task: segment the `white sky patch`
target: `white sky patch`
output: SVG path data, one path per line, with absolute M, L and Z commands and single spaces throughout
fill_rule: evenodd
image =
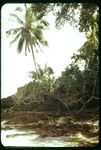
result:
M 9 15 L 10 13 L 14 13 L 15 8 L 19 6 L 23 7 L 23 4 L 6 4 L 2 7 L 1 14 L 1 64 L 1 97 L 6 97 L 15 93 L 18 87 L 22 86 L 27 83 L 31 81 L 31 80 L 28 75 L 28 73 L 34 69 L 35 69 L 31 53 L 28 53 L 27 57 L 23 51 L 22 54 L 18 54 L 16 49 L 17 47 L 17 43 L 14 44 L 10 46 L 9 43 L 10 45 L 11 38 L 7 38 L 5 32 L 9 29 L 14 27 L 18 27 L 16 21 L 15 22 L 10 20 L 10 16 Z M 44 33 L 45 38 L 48 42 L 48 47 L 42 47 L 43 53 L 42 52 L 36 53 L 36 62 L 42 66 L 44 66 L 46 62 L 50 67 L 52 67 L 56 77 L 60 76 L 62 71 L 71 63 L 71 56 L 83 45 L 86 40 L 86 39 L 83 33 L 81 33 L 76 29 L 75 29 L 68 24 L 67 24 L 60 30 L 56 30 L 54 26 L 54 22 L 55 20 L 54 15 L 50 14 L 47 19 L 50 24 L 50 26 Z

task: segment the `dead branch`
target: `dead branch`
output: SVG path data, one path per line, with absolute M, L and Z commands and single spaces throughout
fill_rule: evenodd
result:
M 87 103 L 91 101 L 93 98 L 98 100 L 100 98 L 92 96 L 89 100 L 88 98 L 88 101 L 86 101 L 82 108 L 81 108 L 79 112 L 80 112 L 86 107 Z
M 63 103 L 66 107 L 68 109 L 69 109 L 69 105 L 68 107 L 67 103 L 65 99 L 56 98 Z

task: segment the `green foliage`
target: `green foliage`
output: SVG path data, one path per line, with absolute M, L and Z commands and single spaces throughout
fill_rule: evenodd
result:
M 41 16 L 38 18 L 41 18 L 46 15 L 51 11 L 56 17 L 56 27 L 59 28 L 65 24 L 67 22 L 68 22 L 72 25 L 76 27 L 78 27 L 79 31 L 83 32 L 87 32 L 91 30 L 92 30 L 94 23 L 95 21 L 98 25 L 99 19 L 99 10 L 98 6 L 94 3 L 49 3 L 45 4 L 39 3 L 34 3 L 36 4 L 32 4 L 32 10 L 37 16 Z
M 58 85 L 58 89 L 60 93 L 68 94 L 69 92 L 69 94 L 74 93 L 78 94 L 76 95 L 81 95 L 82 93 L 82 87 L 84 83 L 82 82 L 84 81 L 83 78 L 83 72 L 79 70 L 79 67 L 77 65 L 73 64 L 71 64 L 69 68 L 68 66 L 63 73 L 62 71 L 62 74 L 60 78 L 58 79 L 56 84 Z
M 14 106 L 14 101 L 13 96 L 9 96 L 9 97 L 1 99 L 1 107 L 5 109 L 10 108 Z
M 52 89 L 54 81 L 53 73 L 54 73 L 51 67 L 47 67 L 46 63 L 45 66 L 43 69 L 39 66 L 41 65 L 38 65 L 37 69 L 38 67 L 37 73 L 32 71 L 31 73 L 30 71 L 30 76 L 33 80 L 34 81 L 38 83 L 39 84 L 41 84 L 38 86 L 42 87 L 41 86 L 46 89 L 47 89 L 47 91 L 53 90 Z M 38 76 L 38 81 L 36 77 Z
M 52 9 L 54 5 L 53 3 L 33 3 L 31 7 L 32 9 L 32 10 L 37 18 L 37 19 L 41 19 L 42 18 L 49 13 Z
M 80 4 L 78 3 L 60 3 L 60 5 L 55 4 L 58 6 L 56 7 L 59 7 L 57 12 L 55 13 L 56 17 L 56 27 L 59 28 L 63 26 L 66 22 L 68 22 L 72 25 L 75 25 L 76 26 L 78 22 L 78 18 L 75 17 L 77 13 L 78 15 L 79 13 Z
M 78 62 L 82 62 L 83 59 L 85 62 L 84 75 L 85 85 L 84 83 L 85 94 L 88 95 L 89 95 L 89 97 L 93 95 L 94 97 L 94 95 L 98 97 L 99 97 L 98 93 L 99 89 L 98 90 L 99 84 L 98 86 L 99 78 L 99 57 L 98 53 L 99 47 L 98 30 L 98 26 L 96 22 L 97 21 L 93 22 L 92 26 L 92 30 L 90 31 L 86 34 L 87 38 L 87 40 L 82 47 L 78 50 L 78 54 L 74 54 L 72 58 L 77 65 Z
M 47 46 L 48 43 L 47 42 L 44 38 L 43 36 L 43 32 L 48 25 L 49 25 L 47 21 L 43 19 L 39 20 L 36 20 L 36 18 L 32 11 L 32 9 L 27 7 L 26 3 L 25 5 L 25 9 L 24 16 L 23 20 L 19 18 L 22 18 L 17 14 L 16 13 L 12 14 L 11 13 L 11 17 L 12 17 L 19 23 L 20 27 L 18 28 L 13 28 L 9 30 L 6 32 L 8 36 L 12 35 L 15 36 L 13 40 L 12 40 L 10 44 L 14 43 L 14 42 L 18 41 L 18 45 L 17 49 L 18 53 L 21 53 L 23 49 L 24 46 L 25 51 L 25 55 L 27 55 L 27 52 L 32 52 L 32 56 L 33 58 L 36 71 L 37 72 L 35 56 L 33 47 L 36 49 L 34 50 L 39 50 L 41 45 Z M 20 11 L 20 16 L 21 14 L 21 9 L 18 8 L 17 11 Z
M 28 102 L 31 107 L 34 101 L 34 107 L 36 102 L 42 102 L 43 109 L 48 106 L 52 106 L 60 102 L 64 103 L 65 107 L 71 106 L 74 108 L 75 105 L 80 107 L 75 107 L 82 110 L 86 105 L 86 104 L 92 100 L 99 99 L 99 67 L 98 69 L 99 61 L 99 57 L 98 53 L 99 45 L 99 35 L 98 37 L 99 30 L 98 26 L 99 16 L 98 6 L 96 4 L 90 3 L 48 3 L 44 4 L 40 3 L 35 3 L 37 4 L 32 4 L 32 8 L 27 8 L 27 6 L 25 3 L 25 20 L 23 21 L 16 15 L 11 15 L 16 18 L 20 25 L 22 25 L 20 28 L 12 29 L 6 32 L 9 35 L 16 35 L 14 39 L 11 42 L 11 44 L 17 40 L 19 40 L 18 45 L 18 52 L 20 53 L 25 45 L 25 53 L 32 51 L 33 58 L 34 60 L 34 64 L 36 68 L 36 72 L 34 71 L 30 72 L 30 76 L 33 80 L 33 81 L 18 89 L 17 93 L 15 97 L 18 103 L 22 105 L 22 107 L 28 105 Z M 46 64 L 43 69 L 38 65 L 36 66 L 34 51 L 33 47 L 36 49 L 40 47 L 40 45 L 47 45 L 47 41 L 43 37 L 43 30 L 49 25 L 47 21 L 43 19 L 46 14 L 52 10 L 56 18 L 56 27 L 61 27 L 64 23 L 68 22 L 75 25 L 78 28 L 80 32 L 85 32 L 86 38 L 87 36 L 87 41 L 83 45 L 78 51 L 77 53 L 72 56 L 72 63 L 68 66 L 66 68 L 59 78 L 55 80 L 53 76 L 54 73 L 51 67 L 48 67 Z M 79 67 L 79 63 L 83 62 L 83 60 L 85 65 L 82 72 Z M 98 101 L 95 101 L 94 105 L 98 108 Z M 23 12 L 18 7 L 16 11 Z M 53 105 L 47 105 L 50 103 Z M 36 105 L 39 107 L 39 104 Z
M 99 12 L 98 7 L 96 4 L 92 3 L 84 3 L 81 5 L 81 7 L 82 5 L 80 14 L 79 27 L 80 25 L 79 30 L 82 32 L 87 32 L 93 29 L 93 28 L 95 21 L 98 25 L 98 18 L 99 14 L 98 10 Z
M 16 98 L 18 102 L 18 103 L 24 100 L 25 102 L 28 99 L 32 101 L 38 99 L 36 100 L 41 99 L 43 99 L 45 94 L 49 94 L 53 89 L 54 82 L 53 71 L 51 67 L 47 67 L 47 65 L 44 65 L 46 66 L 42 69 L 38 64 L 38 71 L 37 73 L 32 71 L 31 73 L 30 71 L 30 76 L 33 80 L 33 81 L 19 88 L 18 89 L 16 94 Z M 36 76 L 38 76 L 38 81 L 36 77 Z

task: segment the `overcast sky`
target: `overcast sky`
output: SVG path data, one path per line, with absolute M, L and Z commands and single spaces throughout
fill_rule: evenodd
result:
M 7 38 L 6 34 L 5 33 L 8 29 L 16 27 L 18 27 L 17 22 L 11 20 L 9 14 L 14 12 L 15 8 L 19 6 L 23 6 L 23 4 L 7 4 L 2 7 L 1 14 L 1 96 L 2 98 L 16 93 L 18 87 L 22 86 L 27 83 L 31 81 L 31 80 L 28 75 L 29 71 L 33 71 L 34 67 L 32 57 L 30 52 L 27 56 L 24 55 L 24 51 L 23 53 L 19 55 L 16 50 L 17 44 L 17 43 L 14 44 L 10 46 L 10 42 L 11 38 Z M 47 19 L 49 21 L 50 25 L 49 29 L 43 33 L 48 42 L 48 47 L 43 47 L 43 53 L 41 52 L 36 54 L 36 59 L 37 63 L 41 65 L 43 67 L 45 63 L 51 67 L 53 68 L 56 77 L 60 76 L 62 72 L 71 61 L 71 57 L 83 44 L 86 40 L 86 39 L 83 33 L 81 33 L 76 29 L 75 29 L 68 24 L 67 24 L 60 30 L 56 30 L 54 26 L 54 22 L 55 20 L 54 15 L 50 14 Z

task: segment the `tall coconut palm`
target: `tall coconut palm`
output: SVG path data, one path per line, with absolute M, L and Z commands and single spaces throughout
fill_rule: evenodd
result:
M 19 15 L 15 14 L 11 14 L 11 16 L 15 18 L 18 23 L 19 23 L 20 27 L 16 28 L 13 28 L 7 31 L 6 33 L 8 36 L 13 35 L 14 37 L 15 38 L 11 41 L 10 45 L 11 44 L 17 41 L 18 41 L 18 44 L 17 49 L 18 53 L 21 53 L 23 49 L 24 46 L 25 54 L 26 56 L 27 54 L 27 52 L 31 52 L 32 54 L 33 59 L 36 72 L 37 75 L 37 67 L 35 57 L 35 50 L 39 50 L 41 45 L 47 46 L 47 41 L 44 39 L 43 34 L 44 29 L 49 25 L 47 21 L 42 19 L 41 20 L 37 20 L 34 14 L 31 9 L 30 7 L 29 9 L 25 3 L 25 12 L 23 20 Z M 17 10 L 21 11 L 21 7 L 19 10 L 17 7 L 16 11 Z M 37 78 L 38 80 L 38 75 Z

